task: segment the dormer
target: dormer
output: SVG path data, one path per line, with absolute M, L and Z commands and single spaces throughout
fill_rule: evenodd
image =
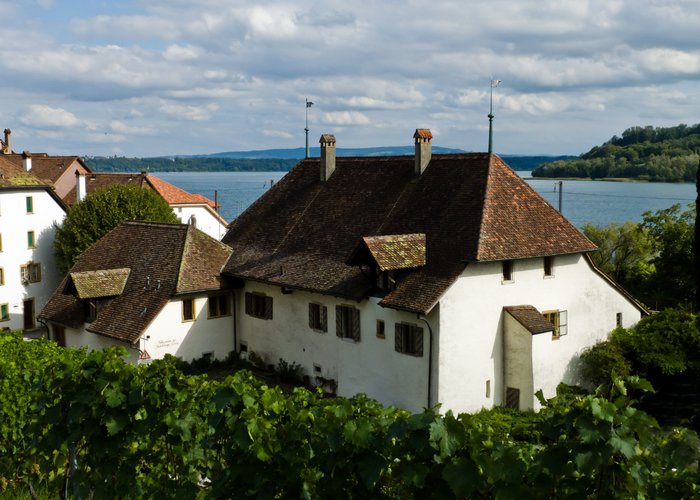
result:
M 107 299 L 118 296 L 122 294 L 126 285 L 130 272 L 130 268 L 119 268 L 117 269 L 101 270 L 77 272 L 70 273 L 64 289 L 64 293 L 76 296 L 80 300 L 83 305 L 84 311 L 84 321 L 91 324 L 97 317 L 102 302 Z

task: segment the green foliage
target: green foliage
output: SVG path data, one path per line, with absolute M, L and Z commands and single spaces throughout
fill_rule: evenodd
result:
M 46 492 L 47 497 L 111 498 L 117 495 L 136 498 L 550 498 L 692 498 L 700 492 L 697 465 L 700 455 L 697 435 L 684 429 L 660 430 L 652 417 L 632 407 L 631 390 L 649 390 L 649 385 L 636 378 L 616 380 L 612 394 L 582 394 L 569 390 L 546 402 L 540 414 L 502 410 L 440 416 L 434 408 L 415 415 L 395 408 L 386 408 L 362 395 L 349 399 L 323 397 L 322 393 L 299 389 L 289 393 L 264 385 L 245 370 L 221 382 L 181 374 L 173 357 L 137 366 L 123 363 L 124 350 L 113 349 L 89 353 L 58 348 L 51 341 L 24 342 L 18 335 L 0 335 L 1 410 L 0 495 L 20 498 L 30 490 Z
M 676 127 L 663 128 L 643 127 L 633 127 L 624 131 L 621 138 L 615 136 L 603 145 L 595 147 L 575 160 L 560 160 L 539 165 L 533 172 L 533 177 L 620 178 L 629 178 L 665 182 L 691 182 L 695 180 L 698 163 L 700 146 L 700 124 L 688 127 L 682 124 Z
M 301 160 L 295 159 L 283 159 L 261 158 L 252 159 L 242 158 L 185 158 L 177 157 L 173 159 L 169 158 L 92 157 L 85 160 L 93 170 L 101 172 L 139 172 L 143 171 L 160 172 L 166 172 L 221 171 L 228 171 L 232 172 L 247 171 L 269 172 L 274 171 L 288 171 Z
M 614 341 L 619 337 L 621 330 L 624 334 L 624 329 L 619 328 L 611 334 L 610 340 L 600 342 L 584 350 L 581 355 L 582 367 L 582 378 L 595 387 L 600 386 L 609 386 L 614 379 L 625 377 L 631 375 L 631 364 L 625 356 L 625 351 L 619 342 Z
M 179 222 L 166 201 L 156 191 L 136 186 L 114 185 L 87 195 L 84 200 L 71 206 L 62 224 L 57 227 L 54 245 L 54 251 L 58 267 L 65 273 L 72 267 L 77 256 L 112 229 L 125 220 L 137 220 L 173 223 Z

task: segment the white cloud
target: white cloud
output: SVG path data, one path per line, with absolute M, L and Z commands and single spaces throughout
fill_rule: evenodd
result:
M 295 33 L 296 29 L 296 24 L 293 16 L 278 7 L 269 8 L 257 7 L 252 9 L 249 15 L 249 24 L 252 34 L 277 38 L 288 37 Z
M 323 113 L 323 123 L 330 125 L 365 125 L 370 123 L 369 118 L 360 112 L 340 111 L 336 112 Z
M 166 60 L 175 62 L 180 61 L 184 61 L 196 59 L 200 54 L 200 50 L 195 47 L 191 45 L 183 46 L 175 44 L 167 47 L 163 55 Z
M 62 108 L 56 108 L 46 105 L 34 104 L 29 107 L 29 111 L 20 117 L 20 122 L 28 126 L 35 128 L 71 128 L 80 125 L 81 121 L 72 113 Z
M 141 127 L 128 125 L 123 122 L 116 120 L 110 121 L 110 129 L 115 132 L 123 134 L 152 135 L 156 133 L 155 129 L 148 127 Z
M 263 135 L 270 137 L 276 137 L 280 138 L 289 139 L 294 137 L 294 135 L 290 133 L 285 131 L 275 130 L 264 129 L 262 132 Z
M 219 109 L 219 105 L 212 103 L 200 106 L 181 104 L 171 102 L 163 101 L 159 108 L 161 112 L 169 116 L 186 120 L 197 121 L 201 121 L 208 120 L 211 116 L 211 114 Z

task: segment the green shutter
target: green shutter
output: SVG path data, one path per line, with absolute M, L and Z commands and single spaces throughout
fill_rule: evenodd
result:
M 415 356 L 423 357 L 423 328 L 415 326 L 411 326 L 412 333 L 413 349 L 412 351 Z
M 26 199 L 26 212 L 29 213 L 33 213 L 33 200 L 32 196 L 27 196 Z
M 33 248 L 35 246 L 34 237 L 34 231 L 28 231 L 27 234 L 27 238 L 28 246 L 29 248 Z
M 343 338 L 343 319 L 345 315 L 343 306 L 336 306 L 336 336 Z
M 3 303 L 0 307 L 0 320 L 5 321 L 7 321 L 9 318 L 8 305 Z

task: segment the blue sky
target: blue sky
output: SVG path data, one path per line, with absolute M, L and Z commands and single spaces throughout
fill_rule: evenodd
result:
M 13 149 L 58 154 L 149 156 L 304 146 L 304 98 L 316 103 L 310 110 L 310 143 L 315 144 L 322 133 L 335 133 L 339 147 L 411 145 L 414 128 L 431 128 L 435 145 L 483 152 L 487 145 L 490 76 L 503 81 L 494 91 L 494 151 L 507 154 L 579 154 L 634 125 L 668 126 L 699 123 L 700 95 L 700 0 L 581 0 L 574 2 L 538 0 L 444 1 L 384 0 L 370 3 L 344 0 L 305 1 L 131 0 L 120 1 L 0 0 L 0 106 L 1 128 L 12 128 Z

